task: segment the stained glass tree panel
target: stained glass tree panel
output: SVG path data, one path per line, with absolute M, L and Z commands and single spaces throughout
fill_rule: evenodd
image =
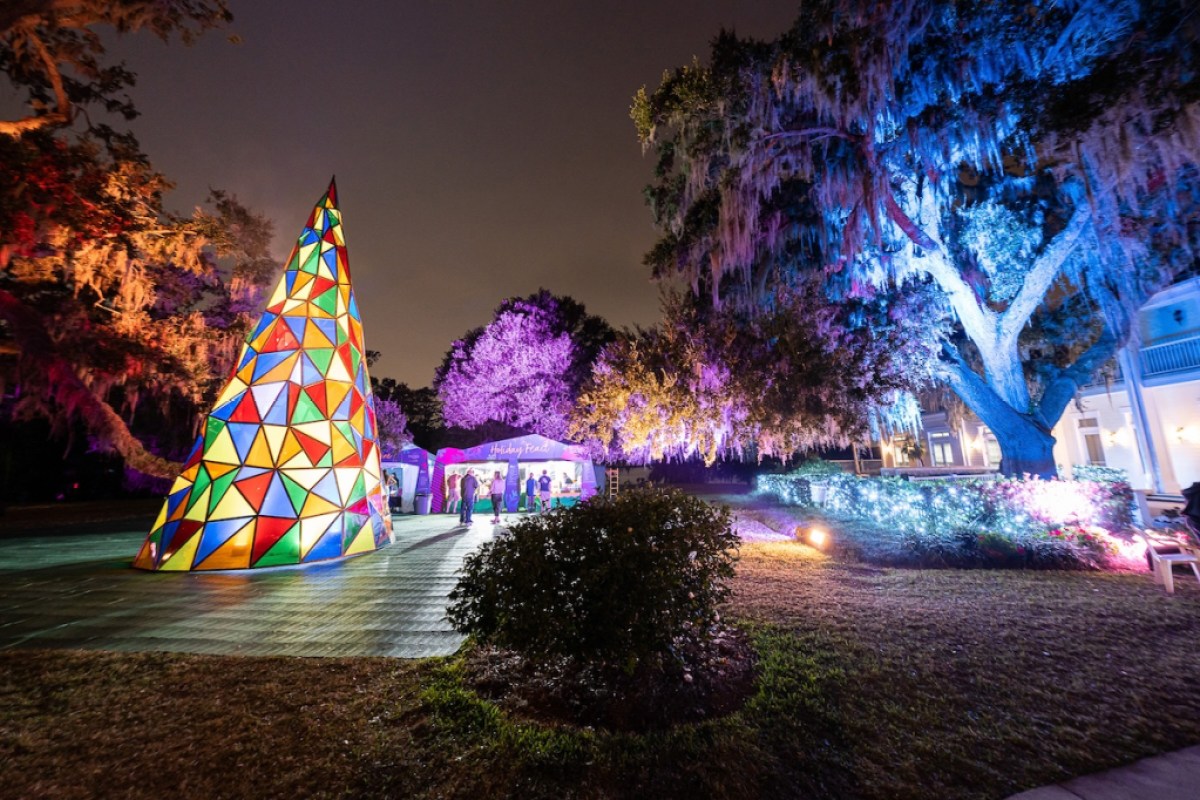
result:
M 331 183 L 303 229 L 261 319 L 248 336 L 229 381 L 205 421 L 183 469 L 171 489 L 133 566 L 150 570 L 244 569 L 328 560 L 372 551 L 390 540 L 391 524 L 383 491 L 374 406 L 367 369 L 361 319 L 351 283 L 335 184 Z

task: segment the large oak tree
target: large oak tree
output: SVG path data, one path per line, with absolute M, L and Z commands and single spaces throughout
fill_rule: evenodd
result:
M 915 284 L 932 284 L 954 326 L 946 335 L 931 327 L 941 352 L 936 373 L 998 436 L 1005 473 L 1054 474 L 1051 430 L 1074 395 L 1131 335 L 1134 314 L 1146 297 L 1192 267 L 1198 242 L 1200 138 L 1200 16 L 1183 0 L 1078 0 L 1050 3 L 966 3 L 947 0 L 819 0 L 804 3 L 792 29 L 771 43 L 718 36 L 708 65 L 694 64 L 667 74 L 657 91 L 637 95 L 632 113 L 643 143 L 658 154 L 657 180 L 647 194 L 663 236 L 647 259 L 659 275 L 683 274 L 719 302 L 769 310 L 778 291 L 805 273 L 820 276 L 830 301 Z

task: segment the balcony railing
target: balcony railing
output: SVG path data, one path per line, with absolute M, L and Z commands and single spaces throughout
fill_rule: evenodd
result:
M 1143 368 L 1143 375 L 1148 376 L 1193 369 L 1200 369 L 1200 336 L 1143 348 L 1140 352 Z

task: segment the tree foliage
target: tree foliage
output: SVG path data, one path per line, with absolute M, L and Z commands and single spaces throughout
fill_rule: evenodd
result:
M 614 335 L 610 326 L 599 317 L 587 314 L 585 307 L 571 298 L 554 296 L 544 289 L 525 298 L 510 298 L 499 305 L 491 322 L 456 341 L 437 372 L 435 384 L 447 424 L 471 429 L 491 421 L 560 440 L 566 435 L 570 410 L 598 352 Z
M 0 63 L 14 88 L 27 95 L 30 116 L 0 129 L 0 349 L 0 386 L 4 391 L 4 414 L 47 417 L 63 432 L 81 424 L 99 447 L 114 447 L 133 467 L 150 474 L 171 477 L 176 467 L 163 457 L 185 446 L 193 435 L 197 409 L 208 402 L 232 364 L 240 335 L 245 333 L 276 265 L 269 253 L 271 224 L 226 194 L 214 191 L 209 206 L 186 217 L 165 212 L 162 198 L 170 183 L 152 168 L 132 137 L 93 121 L 71 126 L 75 110 L 94 105 L 131 117 L 135 111 L 122 92 L 134 79 L 121 65 L 105 66 L 94 25 L 110 24 L 122 32 L 146 29 L 166 39 L 176 32 L 186 39 L 228 17 L 221 2 L 31 2 L 9 3 L 0 14 Z M 154 439 L 154 453 L 142 439 Z
M 397 455 L 404 446 L 413 442 L 413 437 L 408 427 L 408 418 L 401 405 L 394 400 L 375 397 L 376 418 L 379 444 L 385 457 Z
M 441 446 L 445 430 L 445 424 L 442 414 L 442 405 L 435 390 L 429 387 L 411 388 L 406 384 L 387 377 L 378 378 L 371 376 L 372 390 L 377 402 L 389 401 L 395 403 L 405 416 L 406 428 L 414 443 L 430 451 L 436 451 Z
M 910 329 L 940 323 L 921 312 L 928 302 L 928 292 L 912 291 L 888 305 L 876 299 L 859 299 L 841 306 L 830 305 L 811 287 L 797 287 L 776 296 L 771 309 L 750 313 L 731 306 L 715 309 L 692 298 L 667 295 L 661 325 L 623 336 L 603 352 L 577 404 L 572 423 L 571 437 L 594 445 L 605 458 L 637 463 L 698 457 L 710 465 L 720 456 L 782 456 L 822 446 L 844 446 L 863 435 L 872 414 L 896 401 L 898 393 L 927 379 L 936 354 Z
M 177 36 L 188 44 L 205 31 L 233 19 L 224 0 L 8 0 L 0 10 L 0 69 L 7 74 L 15 89 L 24 96 L 28 114 L 16 120 L 0 120 L 0 134 L 15 137 L 34 131 L 69 125 L 92 108 L 133 120 L 138 112 L 125 91 L 135 83 L 135 76 L 121 64 L 106 63 L 104 46 L 97 29 L 107 25 L 121 34 L 146 31 L 166 42 Z M 89 116 L 85 124 L 101 138 L 121 137 L 126 145 L 134 145 L 134 141 Z
M 1146 297 L 1193 264 L 1200 207 L 1196 168 L 1200 160 L 1200 21 L 1181 0 L 1089 0 L 1024 4 L 913 0 L 886 4 L 854 0 L 806 2 L 791 30 L 772 42 L 745 41 L 724 33 L 714 42 L 710 64 L 678 68 L 651 94 L 639 92 L 631 113 L 644 144 L 658 154 L 657 181 L 646 193 L 663 235 L 646 259 L 658 275 L 682 274 L 714 299 L 770 308 L 769 298 L 803 274 L 818 273 L 832 302 L 925 281 L 935 284 L 955 328 L 940 338 L 939 377 L 998 434 L 1008 471 L 1052 471 L 1050 430 L 1071 397 L 1130 335 L 1132 314 Z

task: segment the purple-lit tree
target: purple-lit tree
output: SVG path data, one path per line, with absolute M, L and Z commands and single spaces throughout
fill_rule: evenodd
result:
M 716 304 L 732 299 L 747 307 L 769 307 L 779 291 L 804 274 L 822 275 L 830 301 L 927 281 L 939 289 L 940 305 L 955 323 L 950 335 L 938 336 L 938 376 L 993 430 L 1001 445 L 1005 473 L 1054 474 L 1052 428 L 1073 396 L 1129 337 L 1135 311 L 1148 295 L 1191 267 L 1198 239 L 1200 138 L 1200 20 L 1183 1 L 1083 0 L 1045 4 L 817 0 L 804 5 L 791 31 L 767 44 L 722 35 L 714 42 L 711 65 L 679 68 L 651 95 L 640 92 L 631 111 L 644 145 L 658 151 L 658 179 L 647 195 L 664 235 L 646 259 L 658 275 L 684 274 Z
M 399 403 L 392 399 L 376 397 L 375 402 L 376 419 L 379 444 L 385 456 L 395 456 L 406 445 L 412 442 L 413 438 L 408 427 L 408 419 L 406 414 Z
M 614 336 L 611 328 L 600 318 L 587 314 L 585 307 L 568 297 L 557 297 L 544 290 L 525 298 L 512 298 L 501 303 L 489 325 L 472 331 L 456 342 L 436 374 L 434 385 L 442 402 L 445 422 L 453 427 L 474 428 L 492 421 L 560 440 L 566 435 L 568 417 L 573 403 L 597 353 Z

